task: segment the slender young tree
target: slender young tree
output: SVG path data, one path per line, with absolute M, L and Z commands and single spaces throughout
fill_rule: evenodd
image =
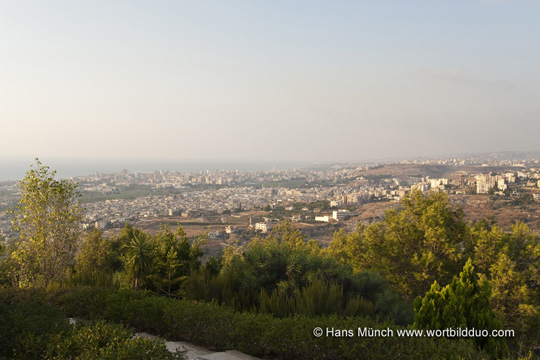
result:
M 78 201 L 80 196 L 75 182 L 66 180 L 55 180 L 56 171 L 51 171 L 36 158 L 36 163 L 18 185 L 21 197 L 17 206 L 12 212 L 14 216 L 12 230 L 20 233 L 16 250 L 12 254 L 18 266 L 17 272 L 19 286 L 44 286 L 51 281 L 58 280 L 64 277 L 68 266 L 74 259 L 81 230 L 81 223 L 84 216 L 84 210 Z

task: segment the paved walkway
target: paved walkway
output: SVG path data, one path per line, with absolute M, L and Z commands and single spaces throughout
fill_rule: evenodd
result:
M 234 350 L 230 350 L 223 352 L 213 352 L 198 346 L 186 342 L 180 341 L 175 342 L 171 341 L 166 341 L 165 345 L 170 352 L 179 352 L 188 360 L 261 360 L 257 358 Z M 159 337 L 146 333 L 137 333 L 136 336 L 151 339 L 157 339 Z
M 237 351 L 231 350 L 220 352 L 214 352 L 192 344 L 187 342 L 179 341 L 175 342 L 171 341 L 166 341 L 165 345 L 170 352 L 174 353 L 179 352 L 188 360 L 262 360 L 260 359 Z M 150 339 L 159 339 L 160 337 L 147 333 L 143 332 L 141 333 L 136 333 L 135 336 Z M 74 324 L 78 322 L 85 322 L 85 320 L 70 318 L 69 319 L 70 324 Z

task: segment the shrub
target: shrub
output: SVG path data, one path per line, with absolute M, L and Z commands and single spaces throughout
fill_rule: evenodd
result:
M 107 297 L 114 292 L 111 288 L 105 288 L 84 286 L 82 287 L 78 287 L 54 291 L 49 293 L 48 301 L 63 308 L 69 317 L 80 317 L 88 319 L 102 319 L 108 302 Z
M 315 327 L 342 329 L 352 329 L 356 332 L 356 328 L 393 329 L 395 333 L 400 327 L 388 322 L 382 322 L 375 319 L 359 317 L 342 318 L 334 315 L 314 317 L 298 316 L 279 319 L 270 315 L 238 312 L 229 307 L 221 306 L 215 303 L 205 303 L 154 296 L 130 290 L 109 293 L 106 297 L 106 303 L 101 312 L 105 318 L 110 319 L 175 340 L 189 341 L 214 350 L 235 349 L 255 356 L 285 359 L 348 359 L 367 358 L 371 359 L 406 358 L 428 359 L 435 358 L 479 358 L 483 355 L 477 351 L 473 345 L 465 341 L 452 341 L 445 339 L 385 337 L 331 337 L 323 336 L 317 339 L 312 332 Z M 79 296 L 68 296 L 65 292 L 60 298 L 69 309 L 77 309 L 76 303 L 81 300 Z M 76 302 L 68 305 L 67 300 Z M 73 292 L 82 291 L 73 288 Z
M 119 325 L 97 322 L 96 324 L 88 326 L 77 327 L 68 334 L 58 334 L 52 339 L 56 346 L 48 348 L 47 357 L 61 360 L 64 359 L 78 359 L 82 360 L 105 359 L 124 359 L 128 360 L 135 359 L 152 359 L 157 360 L 182 359 L 181 355 L 170 353 L 166 348 L 163 340 L 153 340 L 134 337 L 132 332 Z
M 70 327 L 68 320 L 62 311 L 58 308 L 41 304 L 37 302 L 21 302 L 19 303 L 5 304 L 0 304 L 0 345 L 0 358 L 10 358 L 41 359 L 44 351 L 51 340 L 51 336 L 62 331 L 68 331 Z

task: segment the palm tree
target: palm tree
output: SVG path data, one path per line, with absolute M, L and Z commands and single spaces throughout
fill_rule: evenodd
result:
M 127 270 L 136 290 L 138 289 L 139 284 L 148 273 L 150 266 L 150 260 L 152 248 L 148 238 L 145 233 L 139 232 L 140 233 L 135 233 L 129 244 L 126 246 L 128 259 L 127 266 L 128 266 Z

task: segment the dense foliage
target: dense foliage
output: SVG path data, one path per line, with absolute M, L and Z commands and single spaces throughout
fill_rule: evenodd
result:
M 192 274 L 186 283 L 185 294 L 188 299 L 213 301 L 230 306 L 238 310 L 252 310 L 263 313 L 270 313 L 280 317 L 304 314 L 315 316 L 324 314 L 376 316 L 393 319 L 399 323 L 406 324 L 412 322 L 412 306 L 404 301 L 391 289 L 383 278 L 373 272 L 362 272 L 354 273 L 351 266 L 337 262 L 333 257 L 325 254 L 319 246 L 313 243 L 305 243 L 299 232 L 286 223 L 283 227 L 278 227 L 267 239 L 257 239 L 250 243 L 247 248 L 226 254 L 221 271 L 215 275 L 205 268 Z
M 14 211 L 13 230 L 20 233 L 17 246 L 11 255 L 17 267 L 14 277 L 19 286 L 28 286 L 45 285 L 52 281 L 62 279 L 69 264 L 72 260 L 77 249 L 80 231 L 80 222 L 83 216 L 83 210 L 78 201 L 79 194 L 75 183 L 65 180 L 55 180 L 55 171 L 50 171 L 48 167 L 44 166 L 36 158 L 36 166 L 32 168 L 18 185 L 21 197 L 17 206 Z
M 524 223 L 517 222 L 510 233 L 505 232 L 487 219 L 471 225 L 464 224 L 461 209 L 453 209 L 445 195 L 438 193 L 427 196 L 415 191 L 402 200 L 401 207 L 387 212 L 385 219 L 367 226 L 360 226 L 351 233 L 337 232 L 327 251 L 342 263 L 353 265 L 356 271 L 371 269 L 386 277 L 394 289 L 407 299 L 422 297 L 426 299 L 442 292 L 440 286 L 452 285 L 469 257 L 475 269 L 469 271 L 472 278 L 480 277 L 486 288 L 483 293 L 489 299 L 479 311 L 492 311 L 503 329 L 515 330 L 515 338 L 507 338 L 512 354 L 525 356 L 533 349 L 540 349 L 540 254 L 540 240 Z M 430 318 L 428 322 L 444 327 L 442 323 L 437 324 L 436 320 L 445 305 L 441 304 L 427 311 L 424 307 L 422 316 Z M 420 308 L 416 307 L 417 316 Z
M 490 289 L 487 281 L 479 283 L 470 258 L 460 274 L 454 278 L 450 284 L 441 289 L 436 280 L 430 290 L 423 298 L 418 297 L 415 301 L 415 320 L 414 327 L 420 329 L 472 329 L 492 331 L 501 328 L 501 324 L 496 320 L 494 314 L 489 305 L 490 299 Z M 506 339 L 500 338 L 476 336 L 472 339 L 480 347 L 485 349 L 497 357 L 507 354 Z
M 219 348 L 235 348 L 255 355 L 288 358 L 355 358 L 358 353 L 369 353 L 368 358 L 386 358 L 389 354 L 425 358 L 431 353 L 446 357 L 466 354 L 519 357 L 540 348 L 540 245 L 538 237 L 523 223 L 516 223 L 508 234 L 487 219 L 474 224 L 464 223 L 462 210 L 451 205 L 444 193 L 424 194 L 415 190 L 406 196 L 398 207 L 387 212 L 384 219 L 366 226 L 359 224 L 353 232 L 337 231 L 328 248 L 323 248 L 287 222 L 281 222 L 267 237 L 255 237 L 245 246 L 230 246 L 220 258 L 205 259 L 202 248 L 207 236 L 189 239 L 180 225 L 173 231 L 164 226 L 155 236 L 127 225 L 119 236 L 108 238 L 99 230 L 88 231 L 82 238 L 76 225 L 81 213 L 76 201 L 76 187 L 73 183 L 54 180 L 54 174 L 38 162 L 38 168 L 30 171 L 21 184 L 22 199 L 16 211 L 15 228 L 20 231 L 20 240 L 0 249 L 0 287 L 47 288 L 51 295 L 49 303 L 60 307 L 69 314 L 94 319 L 107 319 L 150 331 Z M 515 337 L 496 341 L 492 339 L 405 339 L 312 337 L 311 332 L 315 326 L 333 326 L 337 329 L 354 329 L 361 325 L 374 328 L 412 326 L 418 329 L 437 329 L 449 327 L 476 327 L 489 330 L 498 328 L 515 330 Z M 7 351 L 35 351 L 28 339 L 35 337 L 36 353 L 43 354 L 43 344 L 64 331 L 64 322 L 46 324 L 53 333 L 41 334 L 17 315 L 26 307 L 31 319 L 33 305 L 16 297 L 0 293 L 1 313 L 7 324 L 18 324 L 24 328 Z M 36 313 L 35 325 L 57 319 L 56 309 L 44 307 L 45 316 Z M 105 333 L 118 334 L 114 343 L 121 342 L 122 331 L 100 323 Z M 80 348 L 77 338 L 95 330 L 87 329 L 73 335 L 73 349 Z M 107 345 L 104 353 L 87 351 L 97 356 L 107 357 L 117 349 Z
M 462 211 L 451 208 L 444 194 L 436 194 L 426 197 L 419 191 L 415 191 L 404 198 L 400 207 L 387 212 L 384 220 L 365 227 L 359 226 L 352 234 L 338 233 L 329 250 L 343 262 L 352 264 L 357 269 L 369 268 L 379 273 L 388 279 L 396 290 L 405 298 L 411 300 L 424 294 L 435 280 L 447 284 L 464 264 L 463 250 L 468 238 L 468 229 L 463 219 Z
M 127 289 L 119 291 L 106 288 L 76 287 L 46 293 L 42 291 L 32 295 L 42 297 L 50 305 L 60 307 L 68 315 L 93 320 L 106 320 L 118 322 L 174 340 L 183 340 L 202 345 L 210 349 L 233 349 L 264 358 L 293 359 L 386 359 L 390 358 L 425 359 L 439 358 L 458 359 L 480 359 L 486 356 L 465 341 L 414 337 L 339 337 L 323 336 L 318 338 L 313 335 L 313 329 L 317 327 L 341 329 L 374 328 L 397 330 L 402 328 L 391 323 L 360 317 L 345 318 L 334 316 L 309 317 L 300 315 L 281 319 L 268 315 L 240 312 L 215 304 L 180 300 Z M 82 347 L 91 354 L 101 354 L 116 351 L 121 354 L 134 354 L 134 348 L 140 348 L 144 345 L 133 344 L 122 351 L 118 345 L 123 343 L 122 337 L 126 332 L 119 327 L 106 326 L 99 321 L 93 328 L 73 331 L 68 338 L 59 342 L 62 351 L 54 351 L 55 356 L 63 355 L 65 350 L 79 355 Z M 0 290 L 0 300 L 8 298 L 19 301 L 27 296 L 21 289 Z M 96 351 L 96 344 L 111 339 L 113 344 Z M 158 344 L 145 344 L 146 351 L 154 351 Z M 86 336 L 90 337 L 87 343 L 83 341 Z
M 120 325 L 110 324 L 102 322 L 74 327 L 70 325 L 64 311 L 53 304 L 45 302 L 45 294 L 41 292 L 2 290 L 0 296 L 0 358 L 21 359 L 121 359 L 153 359 L 164 360 L 181 359 L 180 355 L 170 353 L 166 348 L 163 341 L 145 339 L 133 336 L 133 332 Z

